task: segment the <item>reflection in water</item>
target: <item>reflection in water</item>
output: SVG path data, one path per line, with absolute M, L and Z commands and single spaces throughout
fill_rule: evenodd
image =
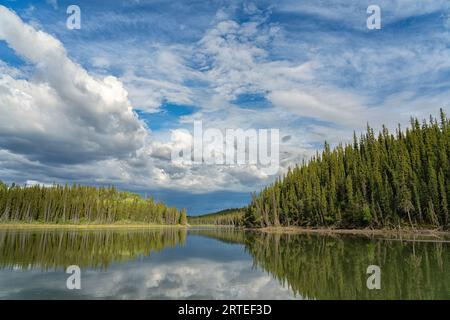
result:
M 157 228 L 159 229 L 141 230 L 67 230 L 62 229 L 54 230 L 20 230 L 0 230 L 0 268 L 32 268 L 39 267 L 45 270 L 52 268 L 65 267 L 75 264 L 81 267 L 86 267 L 104 269 L 113 261 L 123 261 L 133 259 L 140 255 L 148 255 L 152 252 L 161 250 L 166 247 L 173 247 L 179 244 L 184 244 L 187 232 L 185 228 Z
M 247 233 L 241 229 L 237 229 L 233 227 L 208 227 L 204 228 L 197 228 L 190 230 L 189 235 L 197 235 L 215 239 L 225 243 L 232 244 L 244 244 L 246 237 Z
M 42 230 L 38 231 L 0 230 L 0 298 L 77 298 L 198 299 L 253 299 L 298 298 L 321 299 L 425 299 L 450 298 L 450 244 L 443 242 L 425 242 L 373 239 L 351 236 L 323 236 L 317 235 L 271 234 L 238 230 L 230 228 L 207 228 L 186 230 L 181 228 L 160 228 L 148 230 Z M 66 290 L 64 268 L 72 264 L 76 264 L 83 268 L 83 288 L 77 292 Z M 381 267 L 381 290 L 368 290 L 366 286 L 366 268 L 373 264 Z
M 324 299 L 450 299 L 450 250 L 448 243 L 438 242 L 425 242 L 373 239 L 369 239 L 353 236 L 340 237 L 332 236 L 252 233 L 246 236 L 246 248 L 253 257 L 255 264 L 268 271 L 284 285 L 288 285 L 292 290 L 294 294 L 300 294 L 303 298 Z M 368 290 L 366 284 L 368 276 L 366 272 L 369 265 L 378 265 L 381 269 L 381 290 Z

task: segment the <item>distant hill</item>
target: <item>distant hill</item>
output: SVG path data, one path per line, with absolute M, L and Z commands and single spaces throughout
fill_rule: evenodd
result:
M 228 225 L 239 226 L 243 224 L 244 208 L 230 208 L 232 209 L 227 209 L 216 212 L 198 216 L 188 216 L 188 223 L 192 225 Z

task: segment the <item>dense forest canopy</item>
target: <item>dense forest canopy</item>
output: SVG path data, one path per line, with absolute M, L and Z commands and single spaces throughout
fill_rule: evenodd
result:
M 199 216 L 189 216 L 188 219 L 189 224 L 194 225 L 225 225 L 240 226 L 243 224 L 244 210 L 243 208 L 231 208 L 233 209 L 228 209 L 213 213 L 203 215 Z
M 411 126 L 404 131 L 399 126 L 394 135 L 384 126 L 377 136 L 368 125 L 367 132 L 358 139 L 355 134 L 353 144 L 339 145 L 332 149 L 326 142 L 322 154 L 317 153 L 309 162 L 304 162 L 292 169 L 284 176 L 265 188 L 258 195 L 253 193 L 253 200 L 246 210 L 244 220 L 245 225 L 251 227 L 284 226 L 299 226 L 306 227 L 329 226 L 341 228 L 354 228 L 369 227 L 373 228 L 422 227 L 449 229 L 450 225 L 449 211 L 450 187 L 450 121 L 441 109 L 440 120 L 432 118 L 421 123 L 416 119 L 411 119 Z
M 144 199 L 138 194 L 118 191 L 115 187 L 100 187 L 75 185 L 54 185 L 50 187 L 37 185 L 33 186 L 21 186 L 14 184 L 9 186 L 0 181 L 0 222 L 22 221 L 27 222 L 60 223 L 113 223 L 121 221 L 174 225 L 179 224 L 186 224 L 186 212 L 184 208 L 180 211 L 173 207 L 169 208 L 162 203 L 154 201 L 151 197 Z

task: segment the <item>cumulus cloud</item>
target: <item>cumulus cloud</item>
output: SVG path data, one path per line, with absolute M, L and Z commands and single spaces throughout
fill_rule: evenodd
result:
M 379 34 L 364 32 L 366 15 L 364 4 L 349 5 L 343 1 L 307 1 L 299 3 L 286 0 L 268 9 L 250 3 L 223 8 L 196 6 L 195 24 L 183 20 L 188 9 L 180 3 L 178 12 L 162 4 L 163 12 L 127 11 L 123 13 L 106 11 L 101 14 L 115 34 L 106 39 L 95 37 L 96 33 L 105 31 L 103 24 L 87 21 L 82 30 L 93 37 L 79 39 L 68 36 L 50 23 L 45 28 L 62 37 L 71 54 L 85 65 L 93 68 L 88 71 L 68 56 L 66 50 L 56 38 L 25 24 L 13 13 L 2 7 L 0 17 L 0 37 L 33 68 L 13 68 L 0 61 L 0 148 L 0 171 L 4 177 L 51 182 L 70 180 L 92 183 L 113 183 L 136 190 L 165 188 L 197 192 L 218 190 L 253 191 L 272 180 L 251 166 L 235 167 L 206 165 L 189 166 L 169 161 L 172 150 L 186 144 L 190 138 L 175 129 L 191 129 L 193 120 L 202 120 L 205 127 L 220 129 L 279 128 L 282 139 L 280 147 L 281 172 L 310 156 L 327 140 L 333 144 L 351 139 L 353 130 L 362 131 L 367 121 L 376 127 L 385 122 L 390 127 L 407 123 L 410 115 L 422 117 L 437 111 L 449 99 L 447 75 L 449 68 L 448 32 L 442 32 L 425 22 L 420 34 L 397 36 L 398 26 L 388 24 L 420 14 L 423 8 L 429 15 L 445 10 L 447 1 L 436 0 L 425 9 L 414 1 L 395 2 L 382 1 L 384 28 Z M 160 106 L 166 104 L 195 106 L 195 113 L 170 118 L 169 128 L 180 134 L 172 142 L 165 123 L 157 124 L 151 133 L 132 111 L 139 108 L 139 114 L 163 113 Z M 259 96 L 264 105 L 247 108 L 238 102 L 245 95 Z M 129 37 L 129 29 L 135 22 L 146 31 Z M 166 22 L 169 14 L 174 19 L 168 27 Z M 346 16 L 346 21 L 338 24 L 338 17 Z M 447 16 L 436 23 L 445 25 Z M 108 76 L 112 68 L 117 78 Z M 155 28 L 148 28 L 150 20 Z M 188 26 L 182 30 L 180 22 Z
M 28 79 L 16 78 L 14 73 L 6 71 L 0 75 L 0 143 L 3 148 L 15 153 L 27 155 L 31 159 L 49 163 L 79 163 L 112 158 L 123 158 L 128 157 L 144 146 L 147 132 L 143 124 L 135 115 L 128 99 L 128 95 L 121 82 L 115 77 L 94 78 L 83 68 L 71 60 L 62 44 L 53 37 L 26 24 L 13 12 L 0 5 L 0 40 L 4 40 L 18 55 L 35 66 L 33 77 Z
M 128 95 L 121 81 L 113 76 L 99 77 L 90 74 L 80 65 L 71 60 L 62 44 L 55 38 L 26 24 L 13 12 L 0 6 L 0 39 L 5 41 L 17 54 L 33 66 L 31 77 L 20 76 L 20 72 L 2 63 L 0 79 L 0 142 L 4 177 L 12 176 L 23 181 L 33 180 L 54 182 L 75 181 L 93 183 L 114 183 L 119 185 L 132 185 L 134 189 L 153 187 L 177 188 L 200 192 L 216 190 L 226 187 L 243 188 L 256 178 L 257 171 L 232 168 L 199 167 L 181 166 L 170 161 L 171 150 L 186 142 L 186 137 L 179 133 L 174 141 L 167 143 L 150 140 L 148 130 L 133 111 Z M 179 91 L 169 82 L 125 76 L 128 83 L 136 81 L 146 84 L 152 94 L 155 85 L 166 89 L 164 96 L 169 96 L 172 89 Z M 170 73 L 175 73 L 177 58 L 168 53 L 158 55 L 161 65 L 172 65 Z M 94 63 L 100 67 L 106 66 L 107 59 L 94 59 Z M 160 105 L 162 97 L 156 93 L 154 105 Z M 181 95 L 176 101 L 181 103 L 190 101 Z

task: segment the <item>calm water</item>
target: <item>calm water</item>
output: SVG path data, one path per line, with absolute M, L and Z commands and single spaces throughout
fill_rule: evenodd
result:
M 0 230 L 0 299 L 171 299 L 406 299 L 450 299 L 450 244 L 444 239 L 425 240 L 368 238 L 351 236 L 333 236 L 274 234 L 266 234 L 225 229 L 193 229 L 160 228 L 149 230 L 11 230 Z M 67 290 L 66 281 L 69 276 L 65 271 L 68 265 L 78 265 L 81 269 L 81 290 Z M 367 276 L 366 271 L 369 265 L 378 265 L 381 269 L 381 290 L 368 290 L 366 284 Z

